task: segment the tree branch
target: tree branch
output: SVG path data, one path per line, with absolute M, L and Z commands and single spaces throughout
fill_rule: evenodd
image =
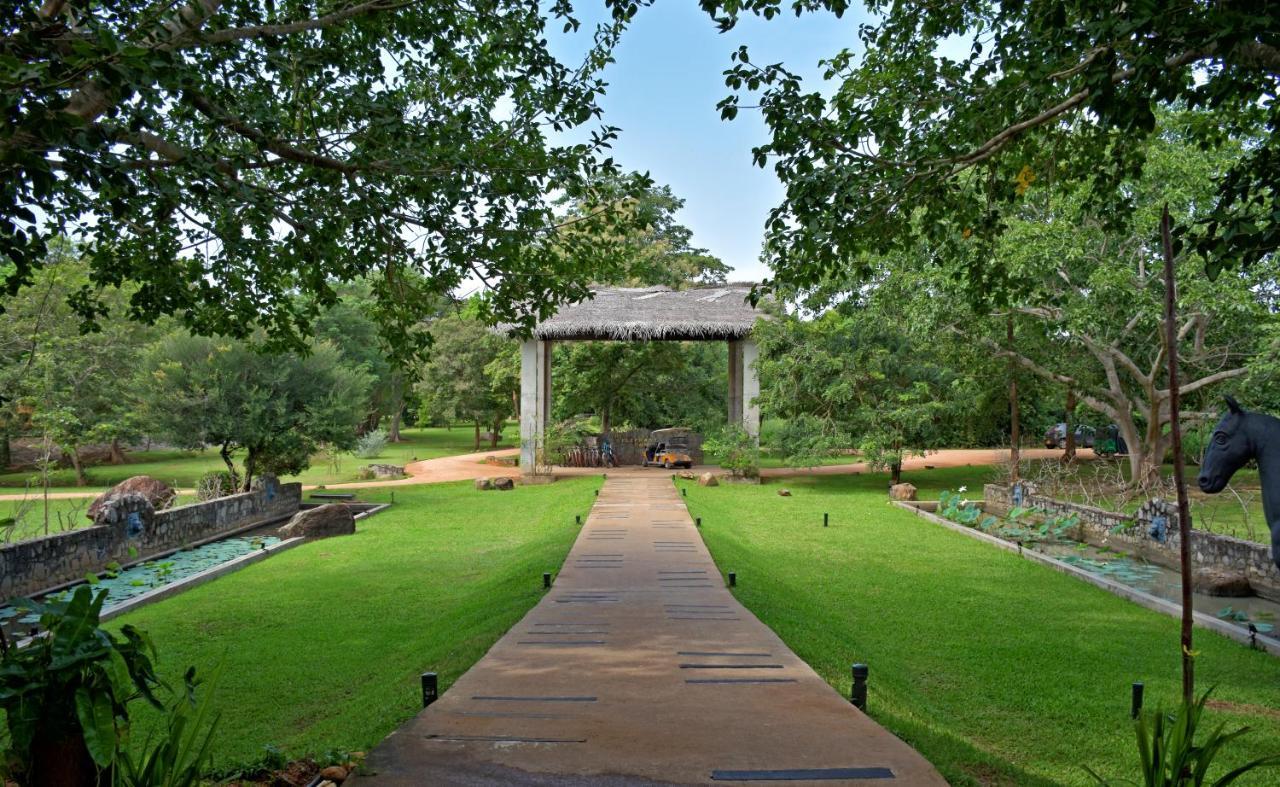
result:
M 301 32 L 329 27 L 352 18 L 365 14 L 396 10 L 412 5 L 408 0 L 396 2 L 389 0 L 370 0 L 318 17 L 277 24 L 240 27 L 221 30 L 198 36 L 188 36 L 188 40 L 182 44 L 182 48 L 207 44 L 219 44 L 242 40 L 289 35 Z

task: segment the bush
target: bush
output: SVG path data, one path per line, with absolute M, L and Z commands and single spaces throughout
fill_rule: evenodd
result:
M 197 500 L 201 502 L 212 500 L 234 494 L 236 490 L 236 480 L 228 471 L 211 471 L 203 475 L 198 479 L 195 490 Z
M 729 427 L 720 435 L 705 442 L 703 446 L 704 452 L 717 455 L 721 467 L 731 471 L 734 478 L 757 478 L 759 474 L 759 449 L 755 439 L 741 426 L 734 425 Z
M 356 456 L 363 458 L 375 458 L 381 455 L 387 443 L 387 433 L 379 428 L 364 435 L 359 438 L 354 452 Z

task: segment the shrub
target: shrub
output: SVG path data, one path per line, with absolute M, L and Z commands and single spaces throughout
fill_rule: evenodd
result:
M 354 453 L 360 458 L 374 458 L 380 456 L 387 443 L 387 433 L 380 428 L 367 433 L 359 438 Z
M 203 475 L 198 479 L 195 491 L 197 500 L 202 502 L 227 496 L 234 493 L 236 489 L 236 480 L 228 471 L 211 471 Z
M 704 451 L 718 456 L 720 467 L 731 471 L 734 478 L 757 478 L 759 474 L 759 448 L 755 440 L 742 426 L 734 425 L 729 427 L 720 435 L 703 443 Z

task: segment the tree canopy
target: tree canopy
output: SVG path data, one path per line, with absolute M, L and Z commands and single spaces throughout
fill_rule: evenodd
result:
M 1141 171 L 1160 108 L 1211 109 L 1189 130 L 1196 142 L 1210 147 L 1228 138 L 1253 138 L 1245 154 L 1214 179 L 1214 199 L 1203 212 L 1185 217 L 1180 234 L 1199 251 L 1210 270 L 1257 261 L 1280 246 L 1280 104 L 1276 100 L 1280 69 L 1280 11 L 1267 4 L 1192 2 L 1176 9 L 1163 2 L 1098 3 L 1087 0 L 946 0 L 924 4 L 868 2 L 874 21 L 859 28 L 863 54 L 846 49 L 823 61 L 824 75 L 837 83 L 829 95 L 807 88 L 785 64 L 756 65 L 743 47 L 725 76 L 733 93 L 720 104 L 726 119 L 738 114 L 743 94 L 756 93 L 771 139 L 753 151 L 758 165 L 771 165 L 786 188 L 786 196 L 767 221 L 766 257 L 778 281 L 811 286 L 841 267 L 872 274 L 861 254 L 907 248 L 917 236 L 925 238 L 933 255 L 964 261 L 971 294 L 1000 298 L 1008 289 L 994 247 L 1032 189 L 1072 179 L 1091 182 L 1095 215 L 1123 220 L 1136 205 L 1135 196 L 1121 185 Z M 702 6 L 729 29 L 743 13 L 775 16 L 781 0 L 702 0 Z M 794 0 L 796 13 L 823 8 L 843 14 L 848 0 Z
M 319 312 L 337 298 L 337 284 L 370 274 L 380 328 L 392 352 L 407 358 L 423 350 L 428 334 L 408 329 L 421 319 L 419 307 L 473 279 L 483 282 L 485 318 L 515 322 L 535 320 L 559 302 L 585 297 L 588 281 L 611 260 L 604 246 L 575 255 L 575 235 L 560 232 L 563 221 L 602 228 L 626 224 L 631 214 L 611 208 L 646 179 L 622 177 L 606 152 L 617 130 L 603 124 L 571 143 L 553 143 L 548 135 L 598 121 L 603 69 L 637 4 L 631 0 L 612 3 L 612 17 L 595 28 L 581 64 L 561 63 L 548 49 L 547 25 L 579 29 L 568 0 L 559 0 L 548 9 L 530 0 L 473 0 L 440 4 L 380 0 L 335 4 L 193 0 L 176 4 L 46 0 L 15 4 L 0 23 L 0 280 L 9 295 L 31 282 L 54 237 L 67 235 L 85 251 L 91 278 L 71 299 L 80 316 L 91 320 L 102 316 L 101 287 L 135 281 L 128 310 L 138 320 L 171 313 L 193 332 L 244 338 L 260 327 L 274 344 L 302 347 Z M 550 198 L 558 193 L 589 200 L 600 209 L 566 220 Z

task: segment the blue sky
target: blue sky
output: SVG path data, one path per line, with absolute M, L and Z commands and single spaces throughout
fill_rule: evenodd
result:
M 694 231 L 694 241 L 735 268 L 734 280 L 757 280 L 768 274 L 758 260 L 767 211 L 781 201 L 783 191 L 772 171 L 752 165 L 751 148 L 767 140 L 767 129 L 756 111 L 743 110 L 734 122 L 721 121 L 715 105 L 728 94 L 721 74 L 730 64 L 730 53 L 746 43 L 754 62 L 782 62 L 805 77 L 810 88 L 818 87 L 818 60 L 858 45 L 857 28 L 862 16 L 860 9 L 839 19 L 829 14 L 784 15 L 767 22 L 754 18 L 744 19 L 734 30 L 722 35 L 694 0 L 658 0 L 654 6 L 642 9 L 626 32 L 606 77 L 610 85 L 602 102 L 605 122 L 621 128 L 621 137 L 614 147 L 615 158 L 624 168 L 650 172 L 656 183 L 669 185 L 686 204 L 678 219 Z M 575 62 L 581 44 L 552 39 L 553 47 L 565 62 Z M 603 11 L 601 0 L 576 8 L 584 29 Z

